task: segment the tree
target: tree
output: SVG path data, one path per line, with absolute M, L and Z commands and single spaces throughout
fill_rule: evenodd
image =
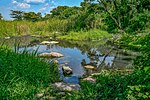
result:
M 95 0 L 99 2 L 99 4 L 104 10 L 107 14 L 105 20 L 109 28 L 109 30 L 113 30 L 115 29 L 120 30 L 121 33 L 125 31 L 128 32 L 133 32 L 137 30 L 143 29 L 148 21 L 149 21 L 149 16 L 148 12 L 150 1 L 146 0 Z
M 51 13 L 53 17 L 59 17 L 61 14 L 65 9 L 70 8 L 67 6 L 57 6 L 59 7 L 55 8 L 51 11 L 49 12 Z
M 25 12 L 23 16 L 24 20 L 26 20 L 33 21 L 33 22 L 41 20 L 42 17 L 41 13 L 29 12 Z
M 15 10 L 11 10 L 11 14 L 10 14 L 12 19 L 13 18 L 16 20 L 23 20 L 23 16 L 24 12 L 23 11 Z
M 2 14 L 0 12 L 0 20 L 4 19 L 3 18 Z
M 42 19 L 46 20 L 50 19 L 52 17 L 51 14 L 45 14 L 44 18 Z

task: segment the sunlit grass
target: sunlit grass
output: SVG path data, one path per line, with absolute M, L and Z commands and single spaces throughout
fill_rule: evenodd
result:
M 101 40 L 102 39 L 111 37 L 111 33 L 110 35 L 108 32 L 97 29 L 93 29 L 95 30 L 84 31 L 74 32 L 70 32 L 69 34 L 64 36 L 60 36 L 59 38 L 69 40 L 74 40 L 78 41 L 85 40 Z
M 50 84 L 54 82 L 59 80 L 59 76 L 57 66 L 51 63 L 47 63 L 39 58 L 36 57 L 25 52 L 21 54 L 16 53 L 9 49 L 5 47 L 0 47 L 0 78 L 0 99 L 5 99 L 14 100 L 18 99 L 23 100 L 33 99 L 35 98 L 35 94 L 44 90 Z

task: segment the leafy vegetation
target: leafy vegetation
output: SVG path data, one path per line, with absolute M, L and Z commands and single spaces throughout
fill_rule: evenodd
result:
M 27 54 L 27 52 L 25 52 L 21 54 L 16 53 L 6 47 L 0 47 L 0 71 L 0 78 L 1 76 L 0 83 L 0 98 L 3 99 L 15 100 L 18 99 L 24 99 L 29 100 L 35 98 L 35 94 L 39 92 L 43 92 L 44 89 L 51 83 L 59 80 L 59 76 L 58 71 L 56 65 L 52 64 L 53 63 L 49 64 L 34 56 Z
M 61 39 L 71 40 L 80 41 L 95 40 L 100 40 L 106 38 L 107 38 L 107 39 L 111 37 L 111 33 L 110 35 L 107 31 L 97 30 L 99 29 L 92 29 L 94 30 L 84 31 L 74 32 L 72 31 L 68 34 L 64 36 L 60 36 Z
M 115 39 L 115 44 L 122 49 L 126 49 L 136 51 L 141 53 L 134 61 L 134 71 L 131 73 L 124 72 L 102 71 L 101 75 L 94 77 L 98 80 L 96 84 L 89 83 L 81 80 L 81 90 L 77 92 L 73 92 L 69 95 L 66 95 L 66 98 L 71 99 L 100 99 L 104 100 L 111 99 L 117 99 L 121 100 L 128 99 L 135 100 L 133 99 L 144 100 L 142 99 L 148 100 L 150 97 L 150 32 L 150 0 L 85 0 L 81 3 L 81 7 L 77 7 L 59 6 L 51 11 L 42 18 L 41 13 L 30 12 L 16 11 L 11 10 L 11 17 L 15 19 L 12 21 L 6 21 L 2 20 L 1 21 L 2 17 L 0 13 L 0 37 L 15 36 L 28 34 L 41 35 L 46 35 L 54 37 L 58 37 L 61 39 L 81 41 L 85 41 L 105 39 L 110 39 L 111 35 L 117 35 L 112 33 L 120 33 L 121 37 Z M 0 80 L 0 98 L 7 99 L 30 99 L 34 98 L 34 94 L 41 91 L 47 85 L 58 79 L 58 74 L 55 66 L 50 64 L 50 66 L 46 63 L 35 57 L 27 54 L 18 54 L 6 48 L 0 48 L 0 77 L 2 77 Z M 49 77 L 54 76 L 56 77 Z

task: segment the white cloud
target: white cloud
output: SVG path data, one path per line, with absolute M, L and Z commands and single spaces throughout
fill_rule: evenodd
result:
M 30 4 L 21 2 L 18 2 L 14 0 L 12 0 L 12 3 L 18 7 L 23 8 L 30 8 Z
M 18 6 L 22 8 L 30 8 L 30 5 L 26 3 L 19 3 Z
M 44 11 L 48 8 L 44 7 L 38 10 L 41 12 Z
M 24 0 L 25 2 L 30 3 L 45 3 L 45 0 Z

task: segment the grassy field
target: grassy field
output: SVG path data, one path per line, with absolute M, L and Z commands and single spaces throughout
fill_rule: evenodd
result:
M 52 83 L 59 80 L 59 77 L 58 70 L 57 66 L 51 63 L 47 63 L 42 60 L 41 59 L 34 56 L 35 55 L 30 55 L 26 53 L 19 54 L 5 47 L 0 47 L 0 78 L 0 99 L 2 100 L 6 99 L 13 100 L 31 100 L 36 99 L 35 96 L 36 93 L 43 93 L 48 86 Z

